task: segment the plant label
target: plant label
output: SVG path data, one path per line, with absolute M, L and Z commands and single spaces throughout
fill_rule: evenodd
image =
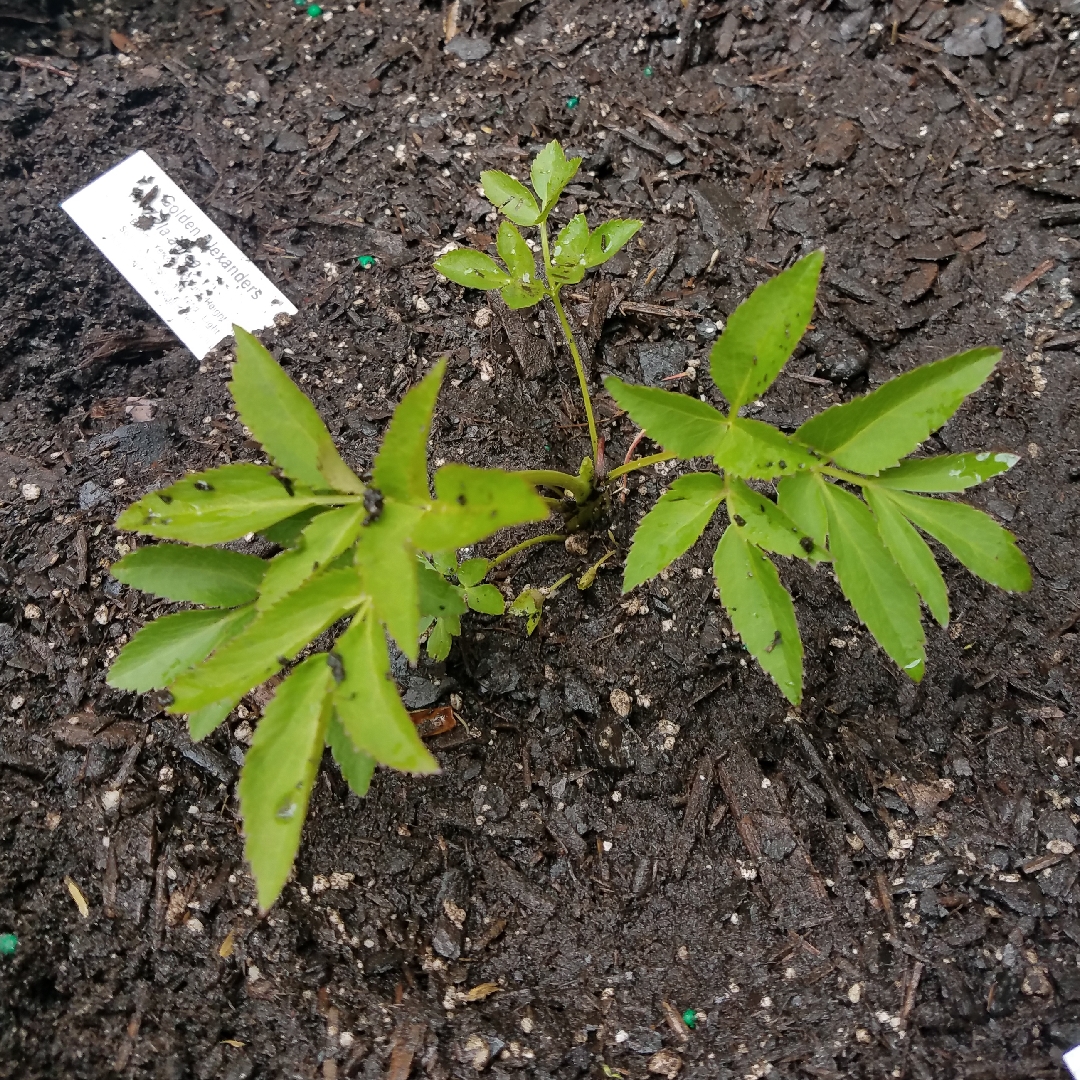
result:
M 231 333 L 233 322 L 252 332 L 271 325 L 278 314 L 295 314 L 297 309 L 227 237 L 145 151 L 137 151 L 61 204 L 64 210 L 199 360 Z

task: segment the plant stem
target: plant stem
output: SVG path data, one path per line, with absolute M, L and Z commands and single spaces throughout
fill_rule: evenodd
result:
M 607 480 L 610 481 L 630 472 L 655 464 L 675 458 L 676 454 L 672 452 L 662 452 L 620 465 L 607 474 Z
M 559 298 L 559 291 L 557 287 L 551 289 L 550 296 L 575 365 L 587 418 L 593 460 L 596 460 L 598 452 L 598 435 L 584 368 L 574 337 Z
M 534 546 L 549 542 L 562 541 L 566 539 L 565 534 L 545 534 L 524 541 L 512 547 L 495 558 L 491 561 L 489 569 L 494 567 L 522 552 Z
M 834 467 L 822 465 L 817 467 L 817 471 L 860 487 L 870 482 L 869 478 L 861 476 Z
M 526 470 L 515 473 L 528 482 L 538 486 L 542 486 L 562 491 L 568 489 L 579 503 L 586 501 L 591 493 L 591 486 L 579 477 L 569 474 L 554 470 Z

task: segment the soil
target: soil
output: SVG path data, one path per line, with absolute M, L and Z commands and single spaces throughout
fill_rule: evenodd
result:
M 1078 595 L 1080 320 L 1071 267 L 1080 250 L 1080 96 L 1072 1 L 1008 3 L 1005 15 L 933 1 L 572 3 L 558 0 L 330 5 L 316 18 L 284 0 L 39 7 L 10 0 L 0 10 L 0 356 L 0 931 L 18 935 L 15 955 L 0 958 L 0 1077 L 550 1077 L 594 1076 L 1024 1078 L 1061 1075 L 1061 1051 L 1080 1042 Z M 982 342 L 1004 344 L 1000 370 L 931 441 L 930 450 L 1015 450 L 1023 461 L 971 499 L 1015 531 L 1034 568 L 1034 590 L 1016 597 L 980 584 L 943 554 L 954 621 L 929 630 L 927 677 L 907 683 L 858 624 L 828 572 L 784 565 L 807 646 L 806 702 L 795 713 L 733 639 L 706 572 L 717 526 L 661 580 L 621 598 L 617 558 L 586 593 L 564 588 L 531 638 L 520 619 L 472 617 L 446 664 L 397 670 L 411 708 L 459 700 L 460 725 L 432 741 L 444 772 L 424 781 L 380 771 L 362 803 L 328 765 L 317 786 L 294 879 L 268 917 L 259 918 L 242 858 L 234 784 L 260 696 L 200 746 L 149 701 L 107 689 L 103 672 L 122 641 L 163 607 L 120 587 L 106 572 L 126 541 L 110 525 L 128 499 L 185 471 L 255 455 L 229 407 L 226 348 L 197 363 L 59 209 L 59 202 L 136 149 L 147 149 L 301 309 L 266 340 L 317 403 L 351 463 L 368 467 L 392 406 L 438 354 L 451 358 L 431 455 L 486 465 L 575 468 L 588 446 L 571 366 L 545 311 L 514 314 L 436 277 L 431 260 L 450 242 L 491 245 L 494 218 L 477 191 L 480 168 L 521 170 L 551 136 L 585 159 L 563 212 L 642 217 L 640 241 L 577 289 L 569 305 L 595 371 L 711 394 L 689 376 L 733 306 L 778 267 L 823 244 L 828 259 L 814 331 L 753 414 L 790 429 L 811 413 L 923 362 Z M 545 585 L 619 547 L 673 473 L 658 467 L 632 481 L 582 555 L 547 545 L 512 561 L 504 586 Z M 635 430 L 600 398 L 608 461 L 622 461 Z

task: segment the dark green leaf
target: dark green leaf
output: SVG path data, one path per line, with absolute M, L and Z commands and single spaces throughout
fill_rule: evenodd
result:
M 407 392 L 395 410 L 372 468 L 372 482 L 381 493 L 405 503 L 424 504 L 430 501 L 427 465 L 427 448 L 433 412 L 446 367 L 446 360 L 441 358 L 423 380 Z
M 481 180 L 484 194 L 488 201 L 513 222 L 522 226 L 531 226 L 537 224 L 540 219 L 541 213 L 533 196 L 523 184 L 507 174 L 496 170 L 481 172 Z
M 712 347 L 710 361 L 712 378 L 730 404 L 732 415 L 743 405 L 761 396 L 773 382 L 801 339 L 812 316 L 824 252 L 818 250 L 804 257 L 788 269 L 759 286 L 731 315 L 721 336 Z
M 864 502 L 832 483 L 823 487 L 829 522 L 829 546 L 833 556 L 833 567 L 844 594 L 877 641 L 898 666 L 916 682 L 921 680 L 924 670 L 924 634 L 921 622 L 918 597 L 901 569 L 885 546 L 873 517 Z
M 151 492 L 125 510 L 117 520 L 117 528 L 168 539 L 178 539 L 201 545 L 224 543 L 266 528 L 326 500 L 307 488 L 278 478 L 269 467 L 238 463 L 190 475 L 166 488 Z
M 819 462 L 817 457 L 786 435 L 767 423 L 737 416 L 730 423 L 727 435 L 715 453 L 716 464 L 730 474 L 750 479 L 768 480 L 779 476 L 796 474 Z
M 545 216 L 558 200 L 563 190 L 577 172 L 581 162 L 580 157 L 567 160 L 559 142 L 552 140 L 542 149 L 534 160 L 531 167 L 531 181 L 542 207 L 542 212 Z
M 863 494 L 875 517 L 880 534 L 887 548 L 909 581 L 915 588 L 936 620 L 944 627 L 949 621 L 948 592 L 941 572 L 928 545 L 895 505 L 886 491 L 882 491 L 875 484 L 867 484 L 863 489 Z
M 728 433 L 728 420 L 713 407 L 692 397 L 669 391 L 626 383 L 613 375 L 604 379 L 604 386 L 614 399 L 649 436 L 667 450 L 685 459 L 702 456 L 711 456 L 718 452 Z
M 642 221 L 630 219 L 614 219 L 601 225 L 590 234 L 585 251 L 585 265 L 590 268 L 603 264 L 614 256 L 635 236 L 642 226 Z
M 883 471 L 876 480 L 877 485 L 910 491 L 940 493 L 963 491 L 1012 468 L 1019 459 L 1016 455 L 1005 453 L 963 453 L 919 459 L 908 459 L 896 467 Z
M 174 698 L 168 710 L 174 713 L 191 713 L 207 705 L 242 695 L 274 674 L 320 633 L 357 606 L 362 600 L 360 580 L 354 568 L 322 571 L 270 609 L 261 613 L 236 637 L 218 649 L 207 661 L 179 676 L 169 687 Z
M 137 549 L 112 565 L 110 572 L 116 579 L 142 591 L 176 602 L 186 601 L 213 607 L 235 607 L 254 600 L 267 565 L 265 561 L 255 557 L 221 549 L 164 544 Z
M 508 268 L 511 278 L 526 285 L 535 281 L 537 274 L 534 254 L 516 227 L 510 222 L 505 220 L 500 223 L 496 241 L 498 253 Z
M 452 645 L 453 633 L 451 626 L 457 617 L 436 619 L 434 624 L 429 633 L 426 644 L 427 656 L 436 662 L 440 662 L 448 656 Z
M 531 485 L 516 474 L 496 469 L 478 469 L 459 464 L 442 466 L 435 474 L 434 481 L 437 500 L 421 520 L 414 535 L 415 544 L 423 550 L 434 551 L 469 546 L 507 526 L 546 519 L 549 514 L 548 506 Z
M 465 592 L 465 600 L 470 610 L 489 615 L 502 615 L 505 610 L 505 602 L 498 588 L 489 584 L 482 584 L 468 587 Z
M 500 290 L 500 295 L 508 307 L 513 310 L 525 309 L 533 306 L 543 299 L 545 294 L 542 282 L 538 281 L 526 282 L 513 282 Z
M 330 510 L 328 505 L 314 506 L 259 531 L 264 538 L 282 548 L 293 548 L 299 544 L 302 532 L 315 517 Z
M 483 580 L 491 566 L 491 561 L 485 558 L 477 557 L 463 561 L 457 569 L 457 578 L 461 585 L 468 587 L 478 585 Z
M 330 435 L 312 403 L 294 383 L 258 340 L 239 327 L 234 326 L 237 343 L 237 360 L 233 367 L 229 387 L 241 419 L 274 462 L 293 480 L 315 489 L 359 493 L 364 490 L 363 484 L 342 459 Z
M 255 879 L 259 906 L 265 912 L 278 898 L 291 870 L 299 844 L 311 791 L 321 761 L 330 713 L 331 672 L 324 654 L 316 654 L 303 662 L 279 685 L 258 726 L 240 774 L 239 797 L 245 840 L 245 854 Z
M 586 271 L 585 250 L 589 237 L 589 231 L 585 216 L 577 213 L 558 233 L 551 252 L 552 274 L 559 284 L 576 284 L 582 280 Z
M 370 755 L 377 761 L 403 771 L 418 773 L 433 773 L 439 770 L 438 763 L 422 743 L 409 715 L 402 704 L 391 676 L 385 636 L 381 624 L 361 612 L 337 642 L 334 652 L 339 659 L 343 678 L 334 691 L 335 707 L 343 728 L 354 746 Z
M 481 290 L 499 289 L 510 281 L 510 275 L 489 256 L 476 250 L 465 248 L 457 248 L 445 254 L 436 260 L 434 267 L 437 271 L 450 280 L 465 287 Z
M 797 438 L 826 455 L 842 467 L 867 474 L 875 474 L 896 464 L 915 449 L 950 418 L 965 398 L 979 388 L 992 372 L 1001 355 L 997 348 L 978 348 L 918 368 L 885 383 L 873 392 L 841 405 L 833 406 L 803 424 L 796 433 Z
M 369 754 L 356 749 L 335 712 L 329 720 L 326 740 L 333 757 L 350 788 L 359 797 L 365 797 L 368 791 L 376 763 Z
M 451 615 L 464 614 L 467 608 L 463 595 L 463 589 L 450 583 L 440 573 L 420 563 L 418 575 L 420 610 L 421 615 L 439 618 Z
M 823 482 L 818 474 L 809 469 L 793 475 L 782 476 L 777 485 L 777 504 L 798 527 L 815 541 L 815 549 L 812 555 L 813 560 L 829 558 L 825 549 L 827 542 L 827 512 L 821 488 Z
M 622 589 L 624 593 L 654 577 L 690 548 L 698 540 L 723 498 L 725 489 L 723 480 L 714 473 L 691 473 L 676 480 L 646 515 L 636 530 L 625 567 Z
M 749 488 L 742 480 L 732 477 L 727 481 L 727 509 L 733 524 L 743 532 L 747 540 L 759 547 L 776 554 L 808 558 L 816 551 L 813 539 L 796 525 L 773 501 L 764 495 Z
M 740 530 L 729 526 L 717 547 L 714 559 L 714 577 L 726 610 L 743 643 L 792 704 L 799 705 L 802 694 L 802 665 L 803 649 L 791 597 L 781 582 L 775 566 L 757 547 L 747 541 Z
M 1013 535 L 980 511 L 963 503 L 928 498 L 893 490 L 887 496 L 909 520 L 942 544 L 972 573 L 1007 591 L 1028 591 L 1031 587 L 1030 568 Z
M 126 644 L 110 667 L 107 677 L 108 684 L 114 688 L 142 692 L 166 687 L 177 675 L 199 663 L 222 644 L 241 631 L 254 617 L 253 607 L 229 610 L 189 610 L 161 617 L 146 625 Z

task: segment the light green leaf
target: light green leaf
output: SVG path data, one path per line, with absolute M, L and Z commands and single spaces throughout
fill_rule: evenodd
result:
M 491 560 L 485 558 L 477 557 L 463 561 L 457 569 L 457 578 L 461 585 L 468 587 L 478 585 L 483 580 L 491 566 Z
M 325 500 L 308 488 L 279 477 L 268 467 L 237 463 L 188 476 L 168 487 L 151 492 L 125 510 L 117 520 L 117 528 L 167 539 L 179 539 L 202 546 L 227 542 L 266 528 Z
M 498 253 L 506 265 L 512 278 L 526 285 L 535 282 L 537 275 L 534 255 L 516 227 L 511 222 L 503 220 L 500 224 L 496 239 Z
M 436 571 L 420 563 L 418 576 L 420 615 L 438 618 L 466 613 L 467 607 L 463 595 L 464 590 L 452 584 Z
M 768 423 L 736 416 L 731 420 L 727 435 L 715 453 L 715 463 L 727 473 L 750 479 L 768 480 L 778 476 L 796 474 L 819 462 L 817 456 Z
M 581 281 L 585 273 L 585 249 L 590 235 L 586 219 L 583 214 L 577 214 L 558 233 L 551 252 L 552 275 L 559 284 L 575 284 Z
M 674 392 L 626 383 L 613 375 L 604 379 L 604 386 L 615 400 L 648 435 L 652 440 L 683 459 L 713 455 L 718 452 L 728 433 L 728 420 L 712 406 L 695 398 Z
M 267 565 L 265 561 L 255 557 L 221 549 L 162 544 L 137 549 L 112 565 L 110 572 L 115 579 L 144 592 L 173 601 L 185 601 L 213 607 L 235 607 L 254 600 Z
M 760 549 L 747 541 L 740 530 L 729 526 L 723 535 L 714 555 L 714 576 L 722 601 L 734 628 L 747 648 L 792 704 L 799 705 L 802 695 L 802 667 L 803 649 L 791 597 L 782 583 L 774 565 Z
M 441 467 L 435 474 L 434 482 L 437 499 L 418 524 L 413 540 L 419 548 L 429 551 L 466 547 L 510 525 L 543 520 L 549 516 L 549 508 L 531 484 L 516 474 L 496 469 L 478 469 L 458 463 Z
M 481 290 L 499 289 L 510 281 L 510 275 L 489 256 L 473 249 L 458 248 L 448 252 L 436 260 L 434 267 L 438 272 L 450 280 L 465 287 Z
M 524 185 L 504 172 L 493 170 L 481 172 L 481 180 L 485 198 L 513 222 L 522 226 L 531 226 L 537 224 L 540 219 L 541 213 L 533 196 Z
M 873 392 L 841 405 L 833 406 L 804 423 L 796 433 L 796 438 L 826 455 L 842 467 L 867 474 L 875 474 L 896 464 L 915 449 L 952 416 L 966 397 L 980 387 L 990 375 L 1001 356 L 1000 348 L 978 348 L 918 368 L 888 381 Z
M 908 459 L 895 468 L 884 470 L 875 481 L 881 486 L 911 491 L 935 493 L 958 492 L 968 489 L 1012 468 L 1019 460 L 1017 455 L 1006 453 L 962 453 L 919 459 Z
M 379 518 L 363 529 L 357 545 L 355 562 L 362 576 L 365 590 L 372 598 L 375 618 L 383 623 L 406 657 L 413 661 L 417 660 L 419 647 L 417 625 L 421 614 L 418 590 L 418 574 L 421 567 L 410 539 L 424 511 L 420 507 L 404 504 L 386 497 Z
M 282 552 L 269 561 L 259 593 L 257 608 L 264 611 L 274 606 L 352 545 L 359 535 L 367 513 L 363 504 L 358 503 L 329 511 L 314 518 L 303 531 L 299 545 L 295 548 Z
M 590 268 L 603 264 L 614 256 L 635 236 L 642 226 L 642 221 L 631 219 L 615 219 L 604 223 L 590 234 L 585 251 L 585 265 Z
M 901 569 L 885 546 L 873 517 L 864 502 L 832 483 L 823 488 L 829 522 L 829 546 L 833 556 L 833 567 L 844 594 L 880 645 L 899 667 L 916 682 L 921 680 L 925 668 L 924 647 L 925 638 L 921 622 L 918 597 Z
M 545 294 L 543 282 L 537 281 L 532 281 L 528 283 L 520 282 L 513 282 L 500 290 L 500 295 L 508 307 L 513 310 L 519 310 L 531 307 L 543 299 Z
M 425 504 L 430 501 L 427 465 L 427 447 L 435 404 L 446 369 L 446 358 L 439 360 L 422 380 L 405 394 L 395 410 L 372 468 L 372 484 L 383 494 L 404 503 Z
M 874 484 L 866 484 L 863 489 L 863 495 L 874 514 L 879 532 L 890 553 L 940 625 L 945 626 L 949 623 L 949 602 L 945 581 L 929 547 L 916 530 L 906 519 L 891 499 L 888 492 L 880 489 Z
M 359 576 L 352 567 L 321 572 L 268 610 L 258 614 L 239 635 L 221 647 L 205 662 L 179 676 L 169 687 L 174 698 L 168 709 L 173 713 L 191 713 L 207 705 L 242 695 L 274 674 L 325 629 L 360 604 L 362 596 Z
M 801 339 L 812 316 L 823 256 L 820 250 L 807 255 L 789 268 L 761 285 L 732 313 L 722 334 L 713 345 L 710 356 L 712 378 L 730 404 L 733 415 L 743 405 L 761 396 L 773 382 Z
M 110 667 L 105 681 L 112 687 L 141 693 L 166 687 L 177 675 L 199 663 L 222 644 L 241 631 L 254 617 L 253 607 L 228 610 L 189 610 L 161 617 L 146 625 L 125 645 Z
M 816 560 L 829 559 L 826 549 L 827 539 L 827 512 L 821 487 L 823 482 L 818 474 L 809 470 L 781 477 L 777 485 L 777 505 L 804 533 L 812 538 L 816 547 L 810 558 Z
M 274 462 L 293 480 L 315 489 L 362 493 L 365 486 L 342 459 L 315 407 L 255 337 L 234 324 L 237 347 L 237 358 L 229 387 L 241 419 Z
M 354 746 L 335 712 L 330 718 L 327 730 L 326 742 L 330 749 L 333 757 L 353 793 L 362 798 L 367 794 L 376 764 L 374 758 Z
M 436 619 L 429 633 L 426 644 L 427 656 L 438 663 L 446 659 L 450 651 L 454 634 L 452 627 L 455 621 L 460 629 L 460 620 L 456 617 Z
M 928 498 L 899 491 L 889 491 L 889 498 L 908 519 L 943 545 L 972 573 L 1007 591 L 1022 592 L 1031 589 L 1031 572 L 1026 559 L 1018 547 L 1014 536 L 980 511 L 963 503 Z
M 635 532 L 625 566 L 622 589 L 624 593 L 655 576 L 693 546 L 701 535 L 723 498 L 725 487 L 723 480 L 716 473 L 690 473 L 676 480 L 645 516 Z
M 200 741 L 215 730 L 226 719 L 238 702 L 239 698 L 222 701 L 202 708 L 193 713 L 189 714 L 187 719 L 189 735 L 193 743 Z
M 581 162 L 580 156 L 567 160 L 560 144 L 557 140 L 553 140 L 544 147 L 533 161 L 531 167 L 531 183 L 541 203 L 542 212 L 545 216 L 558 200 L 563 190 L 576 174 Z
M 508 610 L 509 614 L 526 618 L 526 626 L 527 636 L 531 636 L 538 626 L 542 616 L 543 606 L 547 596 L 546 591 L 540 588 L 526 587 L 511 604 Z
M 343 728 L 354 746 L 370 755 L 377 761 L 403 771 L 423 774 L 439 771 L 438 763 L 422 743 L 410 718 L 401 702 L 391 676 L 385 636 L 382 627 L 376 620 L 361 611 L 335 645 L 334 653 L 340 660 L 343 678 L 334 691 L 335 707 Z
M 265 912 L 278 898 L 292 868 L 299 845 L 312 787 L 321 761 L 330 713 L 331 672 L 324 653 L 306 659 L 280 684 L 257 727 L 240 775 L 239 796 L 245 842 L 245 855 L 255 877 L 259 907 Z
M 465 600 L 469 608 L 476 612 L 489 615 L 502 615 L 505 610 L 505 602 L 501 593 L 496 586 L 489 584 L 482 584 L 468 587 L 465 592 Z
M 797 526 L 772 500 L 748 487 L 742 480 L 732 477 L 727 480 L 727 509 L 733 525 L 742 531 L 747 539 L 757 546 L 776 554 L 807 558 L 816 551 L 813 539 Z
M 458 568 L 457 554 L 455 550 L 451 549 L 450 550 L 438 551 L 429 554 L 429 558 L 431 563 L 440 574 L 447 576 L 458 573 Z

